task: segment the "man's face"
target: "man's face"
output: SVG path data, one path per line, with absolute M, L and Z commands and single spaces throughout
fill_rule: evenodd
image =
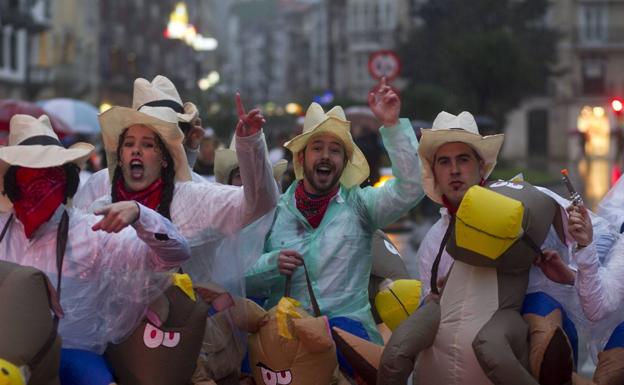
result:
M 205 138 L 201 141 L 200 148 L 200 152 L 198 156 L 199 160 L 205 164 L 213 164 L 215 156 L 215 143 L 213 138 Z
M 345 149 L 341 141 L 332 135 L 322 134 L 311 138 L 304 150 L 298 153 L 299 162 L 303 165 L 304 173 L 304 186 L 307 192 L 316 195 L 323 195 L 328 193 L 338 184 L 346 163 L 346 158 Z
M 469 145 L 459 142 L 452 142 L 441 145 L 436 152 L 434 156 L 433 169 L 435 180 L 440 190 L 454 207 L 458 207 L 464 195 L 469 188 L 480 183 L 483 171 L 483 161 L 477 158 L 476 152 Z
M 161 176 L 161 168 L 167 166 L 160 148 L 158 144 L 156 134 L 150 127 L 143 125 L 134 125 L 129 127 L 124 136 L 121 145 L 119 159 L 126 187 L 132 191 L 140 191 L 146 188 Z

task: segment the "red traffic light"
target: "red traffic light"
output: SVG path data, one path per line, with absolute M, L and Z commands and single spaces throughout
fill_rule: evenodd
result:
M 617 114 L 622 113 L 624 106 L 624 105 L 621 99 L 617 98 L 615 98 L 611 100 L 611 106 L 613 111 Z

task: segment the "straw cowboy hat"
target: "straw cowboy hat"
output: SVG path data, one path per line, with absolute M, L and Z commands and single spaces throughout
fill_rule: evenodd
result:
M 216 150 L 214 162 L 214 173 L 216 182 L 223 184 L 228 184 L 230 175 L 233 170 L 239 167 L 239 164 L 235 149 L 235 137 L 234 135 L 228 149 L 222 148 Z M 273 177 L 276 179 L 280 179 L 287 169 L 288 163 L 287 159 L 280 159 L 272 165 L 273 173 Z
M 473 115 L 466 111 L 461 112 L 458 116 L 443 111 L 438 114 L 433 123 L 431 129 L 423 129 L 418 151 L 421 162 L 421 171 L 423 187 L 428 197 L 437 203 L 442 204 L 442 194 L 435 180 L 433 172 L 433 158 L 438 148 L 445 143 L 460 142 L 467 144 L 476 151 L 484 162 L 484 173 L 483 178 L 487 178 L 493 170 L 497 161 L 497 157 L 503 142 L 504 134 L 499 134 L 487 136 L 481 136 Z
M 296 179 L 302 179 L 304 176 L 303 165 L 299 163 L 298 157 L 298 153 L 304 149 L 310 139 L 314 136 L 321 134 L 329 134 L 335 136 L 344 144 L 348 159 L 339 182 L 348 188 L 361 184 L 368 177 L 370 172 L 368 163 L 364 155 L 354 142 L 350 133 L 350 122 L 347 121 L 342 107 L 337 106 L 325 113 L 320 105 L 316 103 L 312 103 L 306 113 L 302 133 L 283 145 L 293 153 L 293 163 Z
M 0 148 L 0 189 L 2 193 L 0 197 L 0 211 L 5 212 L 11 210 L 12 204 L 4 194 L 4 175 L 10 166 L 18 166 L 32 168 L 47 168 L 61 166 L 67 163 L 75 163 L 82 168 L 94 149 L 93 145 L 86 143 L 77 143 L 66 149 L 61 143 L 53 130 L 48 115 L 41 115 L 38 119 L 29 115 L 15 114 L 10 121 L 10 132 L 7 146 Z
M 166 78 L 159 75 L 151 83 L 141 77 L 134 81 L 133 108 L 115 106 L 101 114 L 99 118 L 102 129 L 103 142 L 107 157 L 107 161 L 110 180 L 112 181 L 115 169 L 118 163 L 117 154 L 118 142 L 123 131 L 130 126 L 139 124 L 151 127 L 164 143 L 174 162 L 175 174 L 176 181 L 191 181 L 191 174 L 183 145 L 184 135 L 178 126 L 178 122 L 192 120 L 197 113 L 180 113 L 182 106 L 179 96 L 172 83 Z M 196 106 L 191 103 L 185 103 L 189 106 L 189 111 Z

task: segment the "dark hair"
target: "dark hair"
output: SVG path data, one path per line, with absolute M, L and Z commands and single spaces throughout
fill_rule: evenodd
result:
M 65 198 L 63 201 L 64 205 L 69 198 L 73 197 L 77 190 L 80 182 L 79 175 L 80 169 L 75 163 L 68 163 L 61 166 L 65 173 L 67 179 L 66 184 Z M 20 199 L 20 194 L 16 180 L 16 174 L 19 166 L 11 166 L 4 175 L 4 190 L 6 195 L 11 202 L 14 202 Z
M 157 133 L 155 136 L 157 145 L 162 154 L 167 165 L 161 169 L 161 174 L 164 186 L 162 191 L 161 200 L 156 210 L 159 214 L 171 220 L 170 209 L 171 203 L 173 198 L 173 194 L 175 182 L 175 169 L 173 160 L 168 150 Z M 119 180 L 123 180 L 123 176 L 120 164 L 115 167 L 113 178 L 111 182 L 111 194 L 112 202 L 118 202 L 119 198 L 116 193 L 115 186 Z M 121 149 L 125 135 L 128 129 L 126 128 L 120 135 L 117 150 L 117 159 L 120 159 L 120 155 Z

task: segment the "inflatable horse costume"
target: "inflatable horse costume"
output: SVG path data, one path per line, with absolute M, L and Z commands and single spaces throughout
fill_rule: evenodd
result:
M 552 224 L 563 240 L 563 226 L 560 208 L 554 200 L 527 183 L 497 181 L 485 187 L 474 186 L 466 193 L 454 220 L 450 224 L 438 254 L 439 258 L 444 246 L 455 261 L 450 271 L 439 303 L 429 302 L 420 308 L 398 327 L 384 350 L 377 378 L 377 384 L 404 384 L 411 373 L 418 357 L 416 377 L 418 384 L 475 384 L 526 385 L 539 383 L 528 371 L 528 328 L 520 313 L 529 280 L 529 271 Z M 572 369 L 571 364 L 552 374 L 551 384 L 568 382 Z M 431 282 L 436 282 L 437 263 L 434 263 Z M 559 335 L 561 344 L 567 344 L 564 335 Z

